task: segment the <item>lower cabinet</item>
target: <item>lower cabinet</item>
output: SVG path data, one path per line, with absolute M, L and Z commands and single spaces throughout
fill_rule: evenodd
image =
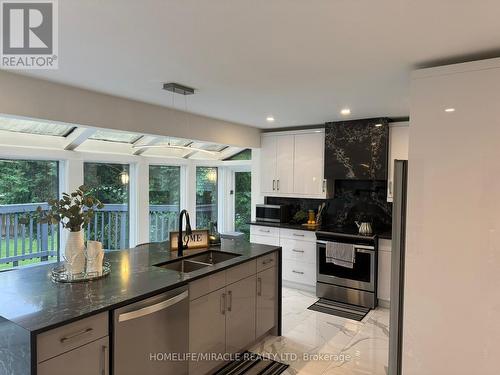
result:
M 237 282 L 226 287 L 227 306 L 226 311 L 226 351 L 229 353 L 235 353 L 246 347 L 250 343 L 254 341 L 256 332 L 255 327 L 256 317 L 255 319 L 256 303 L 256 276 L 254 275 Z
M 36 338 L 37 354 L 37 375 L 64 375 L 68 374 L 77 375 L 109 375 L 109 321 L 107 312 L 103 312 L 53 329 L 42 333 L 38 334 Z
M 277 308 L 277 271 L 276 267 L 271 267 L 257 274 L 257 286 L 256 309 L 256 337 L 258 338 L 267 332 L 272 328 L 276 326 Z
M 190 301 L 189 325 L 189 352 L 204 356 L 240 352 L 253 343 L 257 337 L 261 336 L 275 326 L 277 322 L 277 266 L 272 266 L 256 273 L 258 261 L 267 265 L 269 260 L 276 258 L 276 254 L 262 256 L 256 260 L 248 262 L 195 281 L 190 284 L 190 292 L 200 292 L 202 284 L 220 288 L 216 290 L 207 288 L 207 294 L 201 296 L 193 294 L 197 297 Z M 194 360 L 189 363 L 189 375 L 199 375 L 209 373 L 222 364 L 218 359 L 204 361 Z M 229 284 L 221 284 L 222 275 Z M 210 283 L 216 279 L 220 281 Z
M 109 340 L 107 336 L 55 357 L 38 364 L 37 371 L 37 375 L 65 375 L 69 374 L 74 375 L 109 375 Z
M 211 354 L 209 353 L 221 354 L 225 353 L 226 345 L 226 318 L 225 313 L 226 295 L 225 288 L 215 291 L 191 301 L 190 303 L 189 322 L 189 349 L 190 353 Z M 213 361 L 209 360 L 203 361 L 190 361 L 189 366 L 189 374 L 204 374 L 222 363 L 221 361 Z

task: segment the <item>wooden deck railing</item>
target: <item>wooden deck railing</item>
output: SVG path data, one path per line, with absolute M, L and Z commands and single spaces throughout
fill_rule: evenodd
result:
M 0 205 L 0 269 L 5 267 L 8 262 L 15 266 L 24 261 L 35 262 L 58 258 L 60 245 L 60 233 L 58 225 L 41 224 L 37 222 L 36 208 L 40 205 L 44 210 L 48 209 L 47 203 Z M 97 210 L 92 222 L 85 228 L 85 239 L 101 241 L 105 250 L 114 250 L 129 247 L 129 213 L 127 204 L 106 204 L 102 210 Z M 177 230 L 177 224 L 179 207 L 175 205 L 150 205 L 149 215 L 150 219 L 150 241 L 157 242 L 168 240 L 169 232 Z M 203 222 L 209 220 L 210 212 L 216 209 L 215 205 L 206 204 L 197 207 L 197 215 L 203 218 Z

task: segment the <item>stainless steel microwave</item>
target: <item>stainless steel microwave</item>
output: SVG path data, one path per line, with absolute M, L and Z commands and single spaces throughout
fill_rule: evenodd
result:
M 281 223 L 285 223 L 289 221 L 289 211 L 287 205 L 279 205 L 261 204 L 257 204 L 256 207 L 256 221 L 263 222 Z

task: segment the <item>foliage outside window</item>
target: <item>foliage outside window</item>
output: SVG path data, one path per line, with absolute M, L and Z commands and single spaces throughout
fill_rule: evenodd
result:
M 149 237 L 151 242 L 161 242 L 169 239 L 169 233 L 178 229 L 177 226 L 178 215 L 180 210 L 180 167 L 175 166 L 153 165 L 149 165 L 149 195 L 150 235 Z
M 96 211 L 93 222 L 88 225 L 86 229 L 86 239 L 101 241 L 105 249 L 110 250 L 129 248 L 129 165 L 122 164 L 100 163 L 84 163 L 84 185 L 89 189 L 89 193 L 100 201 L 105 205 L 104 209 Z
M 199 229 L 210 229 L 210 223 L 217 223 L 217 207 L 218 197 L 217 190 L 218 170 L 214 167 L 196 167 L 196 227 Z
M 251 160 L 252 158 L 252 150 L 250 149 L 246 149 L 224 160 L 232 161 Z
M 249 223 L 251 219 L 251 172 L 235 172 L 235 230 L 244 233 L 247 240 L 250 238 L 250 227 Z
M 0 160 L 0 270 L 49 260 L 57 260 L 59 249 L 59 225 L 42 225 L 37 222 L 37 207 L 41 206 L 45 211 L 48 207 L 48 200 L 58 196 L 58 161 L 22 160 Z

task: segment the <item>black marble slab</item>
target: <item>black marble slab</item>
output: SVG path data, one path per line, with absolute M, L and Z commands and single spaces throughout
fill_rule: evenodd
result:
M 388 162 L 388 150 L 389 130 L 387 118 L 373 118 L 356 120 L 326 123 L 325 128 L 325 178 L 330 181 L 341 179 L 372 180 L 387 180 Z
M 54 264 L 44 265 L 2 273 L 0 275 L 0 322 L 9 322 L 32 334 L 36 334 L 96 313 L 113 309 L 177 287 L 196 279 L 280 249 L 281 247 L 244 243 L 230 243 L 210 249 L 242 254 L 233 259 L 195 271 L 183 277 L 179 272 L 153 266 L 157 264 L 176 259 L 176 252 L 171 253 L 164 245 L 148 245 L 137 248 L 105 253 L 105 258 L 111 265 L 111 274 L 107 277 L 93 282 L 69 284 L 52 282 L 50 274 Z M 208 249 L 184 251 L 186 256 L 205 251 Z M 4 344 L 0 342 L 0 350 Z
M 31 333 L 12 322 L 4 318 L 0 318 L 0 375 L 19 375 L 30 374 L 31 370 Z

